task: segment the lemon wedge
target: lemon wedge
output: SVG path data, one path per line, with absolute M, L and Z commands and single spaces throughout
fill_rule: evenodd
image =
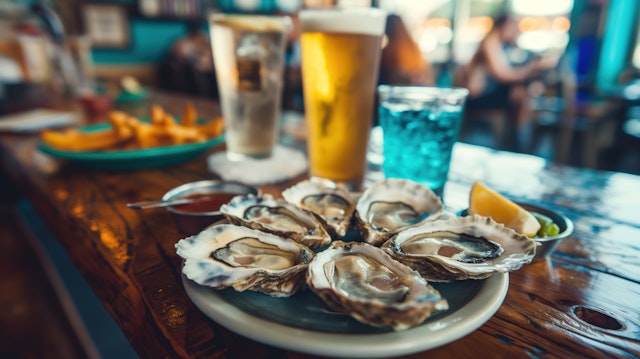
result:
M 541 226 L 535 216 L 517 204 L 485 185 L 479 181 L 475 181 L 472 186 L 469 199 L 469 206 L 468 210 L 469 214 L 475 214 L 490 217 L 497 222 L 515 230 L 517 232 L 531 237 L 535 236 Z

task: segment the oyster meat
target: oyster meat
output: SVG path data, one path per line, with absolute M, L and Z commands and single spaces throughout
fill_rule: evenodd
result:
M 248 195 L 244 196 L 237 196 L 227 203 L 222 205 L 220 209 L 221 213 L 232 223 L 290 238 L 311 248 L 318 248 L 329 244 L 332 238 L 322 224 L 315 215 L 282 199 L 276 199 L 269 195 L 261 196 Z
M 321 252 L 310 262 L 307 274 L 307 283 L 310 289 L 322 299 L 330 309 L 347 313 L 360 322 L 379 327 L 390 327 L 396 330 L 403 330 L 420 324 L 434 312 L 448 309 L 448 302 L 415 271 L 393 259 L 381 249 L 367 243 L 334 241 L 330 247 Z
M 222 289 L 228 287 L 232 287 L 239 291 L 249 290 L 258 291 L 276 297 L 285 297 L 291 295 L 304 286 L 308 264 L 315 255 L 312 250 L 292 240 L 245 227 L 228 224 L 219 224 L 208 228 L 196 235 L 178 241 L 176 245 L 177 254 L 185 260 L 182 271 L 186 277 L 201 285 Z
M 332 235 L 338 238 L 344 237 L 352 222 L 353 214 L 355 210 L 355 199 L 344 189 L 337 186 L 334 182 L 317 178 L 313 178 L 298 183 L 288 188 L 282 192 L 283 198 L 292 204 L 317 214 Z
M 496 273 L 513 271 L 530 262 L 534 257 L 537 245 L 536 241 L 496 222 L 490 218 L 477 215 L 463 217 L 456 217 L 428 222 L 404 230 L 398 233 L 381 247 L 397 260 L 418 271 L 426 280 L 441 282 L 469 279 L 484 279 Z
M 372 184 L 362 195 L 357 202 L 355 216 L 356 224 L 364 242 L 378 246 L 382 244 L 397 232 L 405 228 L 436 219 L 444 212 L 444 207 L 438 196 L 429 188 L 409 180 L 399 179 L 388 179 Z

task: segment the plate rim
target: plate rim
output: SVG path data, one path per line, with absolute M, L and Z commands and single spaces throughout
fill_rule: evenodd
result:
M 403 331 L 366 334 L 337 334 L 303 329 L 269 321 L 248 313 L 228 302 L 212 288 L 199 285 L 182 275 L 182 282 L 188 296 L 197 308 L 208 317 L 233 332 L 259 342 L 281 348 L 309 354 L 335 357 L 352 358 L 363 357 L 378 358 L 410 354 L 435 348 L 447 344 L 463 337 L 477 329 L 490 319 L 502 305 L 508 291 L 509 283 L 509 273 L 498 273 L 484 280 L 482 287 L 473 299 L 457 310 L 436 321 L 428 323 Z M 250 321 L 253 325 L 245 325 Z
M 56 149 L 40 141 L 40 149 L 45 153 L 65 159 L 81 161 L 99 161 L 104 160 L 106 161 L 128 159 L 143 159 L 166 155 L 181 154 L 186 152 L 195 151 L 213 146 L 222 142 L 224 135 L 219 136 L 203 142 L 197 142 L 185 144 L 141 149 L 118 150 L 110 151 L 66 151 Z

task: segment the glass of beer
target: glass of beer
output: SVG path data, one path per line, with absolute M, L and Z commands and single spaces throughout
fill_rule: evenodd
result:
M 386 20 L 386 11 L 374 8 L 332 8 L 302 10 L 299 14 L 301 34 L 301 60 L 305 111 L 308 127 L 308 141 L 309 171 L 311 176 L 329 179 L 350 189 L 361 189 L 366 166 L 366 153 L 374 110 L 374 102 L 381 49 L 381 42 Z
M 225 124 L 227 152 L 227 158 L 232 161 L 269 158 L 278 139 L 286 37 L 291 25 L 291 18 L 284 16 L 230 15 L 217 13 L 210 16 L 211 41 L 216 75 L 220 97 L 221 109 Z

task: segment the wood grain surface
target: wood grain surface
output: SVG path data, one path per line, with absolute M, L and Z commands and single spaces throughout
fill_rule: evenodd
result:
M 451 211 L 465 208 L 471 183 L 478 178 L 516 200 L 539 204 L 564 214 L 575 223 L 573 236 L 564 240 L 549 259 L 530 264 L 511 274 L 507 298 L 492 319 L 470 334 L 449 344 L 424 352 L 409 354 L 405 358 L 524 357 L 565 358 L 569 357 L 618 358 L 640 357 L 640 201 L 640 176 L 554 166 L 531 156 L 500 152 L 474 146 L 458 144 L 444 198 Z M 170 188 L 191 181 L 214 178 L 206 167 L 206 154 L 185 164 L 166 168 L 123 172 L 86 169 L 48 157 L 37 150 L 38 137 L 34 135 L 0 134 L 0 170 L 32 204 L 142 358 L 313 358 L 317 356 L 293 352 L 259 343 L 228 330 L 206 317 L 191 303 L 181 284 L 180 258 L 175 253 L 174 244 L 185 235 L 178 232 L 169 214 L 164 209 L 135 211 L 124 206 L 129 202 L 159 198 Z M 170 111 L 178 112 L 189 98 L 175 95 L 155 94 L 149 101 L 130 106 L 125 110 L 144 115 L 150 103 L 160 103 Z M 199 111 L 216 116 L 219 112 L 216 102 L 194 100 Z M 284 183 L 262 187 L 263 192 L 279 195 L 281 190 L 305 177 L 301 176 Z M 224 150 L 221 145 L 211 151 Z

